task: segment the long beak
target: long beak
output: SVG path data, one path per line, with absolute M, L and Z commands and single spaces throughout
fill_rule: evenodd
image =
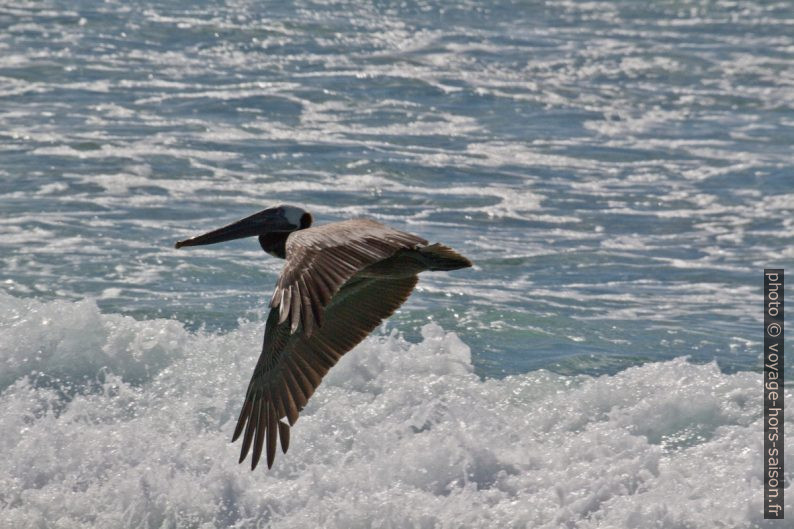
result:
M 196 237 L 177 242 L 175 248 L 180 248 L 184 246 L 190 246 L 205 245 L 273 232 L 288 232 L 297 229 L 285 219 L 281 208 L 270 208 L 223 227 Z

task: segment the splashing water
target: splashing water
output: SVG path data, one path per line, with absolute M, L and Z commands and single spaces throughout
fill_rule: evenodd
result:
M 436 324 L 423 326 L 419 343 L 409 343 L 396 332 L 372 336 L 344 357 L 323 382 L 294 427 L 290 451 L 268 471 L 250 472 L 247 465 L 237 465 L 238 446 L 228 443 L 261 338 L 261 324 L 248 323 L 229 333 L 191 332 L 173 320 L 137 321 L 130 317 L 100 314 L 94 302 L 39 302 L 2 296 L 0 349 L 4 375 L 0 407 L 0 445 L 5 456 L 0 463 L 0 527 L 20 529 L 39 527 L 279 527 L 685 527 L 763 525 L 760 519 L 761 461 L 760 375 L 752 373 L 722 374 L 715 364 L 695 365 L 683 359 L 648 364 L 601 377 L 556 375 L 543 370 L 486 381 L 474 374 L 468 345 Z

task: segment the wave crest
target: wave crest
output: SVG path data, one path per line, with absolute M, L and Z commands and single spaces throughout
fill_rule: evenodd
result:
M 93 301 L 44 303 L 0 296 L 4 331 L 0 340 L 6 384 L 0 398 L 0 451 L 0 512 L 9 527 L 26 528 L 48 523 L 51 527 L 347 527 L 362 526 L 425 527 L 656 527 L 761 525 L 761 380 L 756 373 L 724 374 L 713 364 L 695 365 L 683 359 L 647 364 L 602 377 L 556 375 L 542 370 L 500 379 L 482 379 L 473 372 L 468 345 L 434 323 L 424 326 L 420 343 L 409 343 L 398 333 L 371 336 L 343 358 L 322 384 L 294 427 L 290 452 L 269 471 L 252 472 L 236 464 L 238 447 L 229 443 L 233 423 L 261 343 L 261 323 L 248 323 L 229 333 L 187 332 L 179 321 L 136 319 L 99 312 Z M 77 380 L 105 369 L 96 391 L 74 393 L 67 398 L 53 388 L 35 384 L 34 370 Z M 23 362 L 38 350 L 41 358 Z

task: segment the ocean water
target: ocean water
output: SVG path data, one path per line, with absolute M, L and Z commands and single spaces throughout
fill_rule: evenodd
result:
M 623 528 L 783 527 L 762 519 L 761 368 L 763 267 L 794 269 L 794 32 L 794 5 L 787 2 L 293 2 L 133 2 L 17 2 L 0 4 L 0 451 L 0 528 L 509 527 Z M 175 251 L 173 243 L 278 203 L 303 205 L 320 223 L 365 216 L 449 245 L 474 260 L 473 269 L 424 275 L 417 290 L 397 314 L 333 368 L 294 427 L 290 451 L 268 471 L 236 465 L 238 446 L 228 442 L 261 342 L 268 298 L 282 264 L 262 253 L 253 239 Z M 786 478 L 789 516 L 794 447 L 788 446 Z

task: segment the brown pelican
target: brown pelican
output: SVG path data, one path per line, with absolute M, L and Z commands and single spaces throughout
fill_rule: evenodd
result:
M 312 227 L 312 215 L 298 207 L 283 205 L 262 211 L 222 228 L 176 243 L 176 248 L 209 244 L 257 235 L 262 249 L 269 254 L 287 260 L 270 302 L 271 309 L 266 324 L 263 348 L 247 390 L 244 403 L 232 439 L 233 443 L 244 432 L 240 463 L 244 460 L 253 444 L 252 471 L 257 465 L 266 446 L 268 469 L 273 465 L 278 437 L 284 454 L 288 449 L 290 428 L 326 373 L 348 351 L 361 341 L 407 299 L 418 280 L 417 273 L 424 271 L 454 270 L 471 266 L 471 261 L 444 245 L 427 243 L 423 238 L 391 228 L 373 220 L 351 220 Z

